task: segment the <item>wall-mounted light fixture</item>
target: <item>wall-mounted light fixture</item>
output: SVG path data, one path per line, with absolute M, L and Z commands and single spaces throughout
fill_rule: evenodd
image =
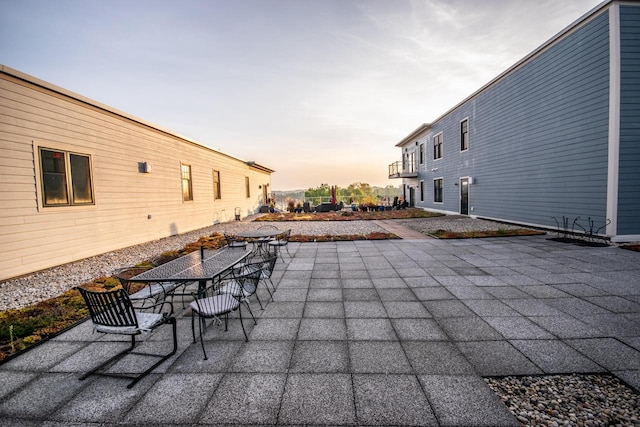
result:
M 439 169 L 436 167 L 434 168 L 433 169 L 432 167 L 431 172 L 435 172 Z
M 262 185 L 258 185 L 260 186 L 257 188 L 262 189 Z
M 152 165 L 148 162 L 138 162 L 138 169 L 139 173 L 151 173 L 152 169 Z

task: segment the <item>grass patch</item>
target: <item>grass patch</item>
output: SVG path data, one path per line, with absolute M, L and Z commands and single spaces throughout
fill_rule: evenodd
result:
M 547 233 L 541 231 L 526 229 L 497 229 L 499 230 L 481 231 L 455 232 L 447 230 L 439 230 L 429 233 L 430 236 L 440 239 L 458 239 L 477 238 L 500 237 L 523 236 L 543 235 Z
M 305 221 L 344 221 L 367 220 L 401 219 L 422 218 L 427 218 L 443 216 L 443 214 L 425 211 L 421 209 L 409 208 L 410 209 L 382 211 L 351 211 L 345 210 L 337 212 L 288 213 L 290 212 L 270 213 L 255 219 L 256 222 Z

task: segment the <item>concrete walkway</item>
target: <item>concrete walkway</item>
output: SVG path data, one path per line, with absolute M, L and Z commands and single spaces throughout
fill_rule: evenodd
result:
M 609 372 L 640 389 L 640 254 L 616 248 L 589 248 L 546 240 L 545 236 L 530 237 L 464 240 L 399 240 L 289 244 L 293 257 L 277 264 L 275 300 L 261 311 L 253 304 L 259 316 L 257 326 L 250 326 L 250 342 L 245 342 L 237 320 L 231 320 L 228 333 L 216 325 L 210 325 L 204 338 L 210 360 L 204 361 L 199 343 L 191 344 L 190 317 L 180 316 L 177 327 L 181 343 L 177 354 L 130 390 L 125 380 L 95 377 L 79 382 L 78 375 L 126 344 L 91 332 L 91 324 L 85 323 L 0 366 L 0 424 L 4 426 L 56 425 L 209 425 L 213 424 L 344 425 L 519 425 L 481 377 L 485 376 Z M 166 349 L 169 329 L 153 334 L 142 344 L 145 349 Z M 142 362 L 132 357 L 112 368 L 123 371 L 140 371 Z M 260 295 L 263 302 L 268 299 L 264 289 Z
M 431 239 L 433 238 L 410 228 L 400 225 L 398 221 L 390 220 L 374 220 L 373 223 L 383 228 L 388 232 L 396 235 L 402 239 L 411 239 L 416 240 Z

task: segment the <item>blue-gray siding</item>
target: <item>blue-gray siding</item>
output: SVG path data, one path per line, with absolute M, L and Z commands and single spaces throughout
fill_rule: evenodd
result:
M 618 209 L 618 234 L 640 234 L 640 70 L 640 7 L 628 6 L 620 6 L 621 44 L 621 64 L 620 145 Z
M 562 38 L 433 124 L 430 133 L 421 140 L 427 144 L 427 164 L 421 169 L 418 181 L 424 180 L 427 191 L 424 204 L 417 193 L 418 206 L 457 212 L 459 208 L 459 186 L 455 185 L 460 177 L 473 176 L 477 182 L 469 188 L 470 206 L 475 208 L 469 214 L 518 222 L 552 226 L 556 224 L 551 217 L 591 217 L 599 225 L 604 224 L 606 217 L 609 75 L 609 14 L 605 11 L 578 29 Z M 459 121 L 469 116 L 470 150 L 460 153 Z M 444 204 L 433 204 L 433 178 L 444 177 Z M 442 131 L 444 136 L 443 159 L 434 161 L 432 136 Z

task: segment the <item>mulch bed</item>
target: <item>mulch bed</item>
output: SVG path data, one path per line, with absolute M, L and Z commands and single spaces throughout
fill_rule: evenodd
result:
M 544 235 L 546 232 L 527 229 L 509 229 L 507 230 L 477 231 L 456 232 L 445 230 L 438 230 L 428 234 L 431 236 L 440 239 L 455 239 L 478 238 L 501 237 L 524 236 Z
M 381 211 L 354 211 L 322 212 L 300 213 L 294 213 L 284 212 L 267 214 L 255 219 L 256 222 L 293 221 L 344 221 L 367 220 L 401 219 L 422 218 L 427 218 L 443 216 L 442 214 L 429 212 L 419 209 L 413 209 Z

